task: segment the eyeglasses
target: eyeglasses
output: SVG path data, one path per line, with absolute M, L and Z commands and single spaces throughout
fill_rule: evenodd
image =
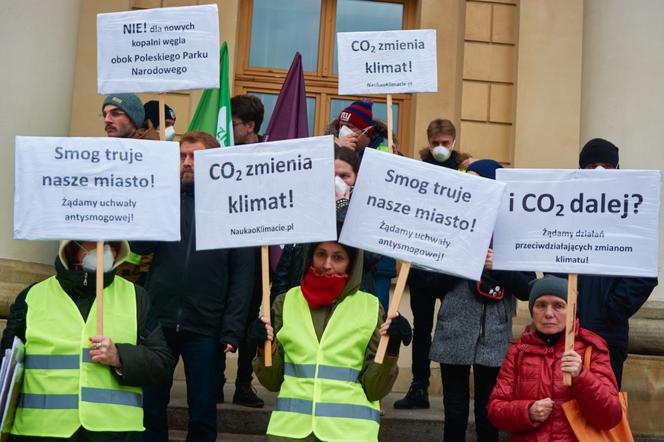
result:
M 112 118 L 118 118 L 122 116 L 127 115 L 126 112 L 123 111 L 119 109 L 113 109 L 109 111 L 104 111 L 101 113 L 101 117 L 105 119 L 109 114 Z

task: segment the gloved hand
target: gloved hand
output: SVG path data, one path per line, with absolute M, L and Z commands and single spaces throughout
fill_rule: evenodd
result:
M 390 320 L 391 322 L 387 331 L 389 338 L 387 349 L 387 353 L 392 354 L 398 354 L 401 343 L 408 347 L 412 340 L 412 330 L 411 326 L 406 318 L 399 314 Z
M 269 326 L 261 318 L 257 318 L 249 325 L 247 332 L 247 340 L 253 345 L 260 345 L 268 339 L 268 332 L 266 326 Z

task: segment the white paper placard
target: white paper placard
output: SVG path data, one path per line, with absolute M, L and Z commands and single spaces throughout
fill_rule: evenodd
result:
M 508 270 L 527 270 L 548 272 L 657 277 L 658 262 L 660 190 L 661 172 L 653 170 L 558 170 L 502 169 L 497 171 L 497 179 L 507 184 L 496 227 L 494 239 L 494 268 Z
M 339 95 L 364 94 L 381 94 L 427 92 L 437 92 L 437 75 L 436 30 L 400 30 L 398 31 L 364 32 L 355 32 L 337 33 L 339 88 Z
M 112 240 L 154 240 L 175 241 L 180 239 L 179 193 L 179 143 L 115 138 L 20 137 L 16 138 L 14 213 L 14 239 L 49 239 Z
M 340 239 L 342 243 L 405 261 L 424 268 L 472 279 L 478 280 L 483 268 L 503 190 L 504 184 L 415 160 L 370 149 L 366 149 Z
M 196 249 L 200 250 L 336 240 L 333 136 L 325 136 L 195 151 Z
M 219 33 L 217 4 L 195 6 L 160 8 L 124 12 L 97 14 L 97 86 L 99 94 L 138 92 L 161 92 L 177 90 L 219 88 Z

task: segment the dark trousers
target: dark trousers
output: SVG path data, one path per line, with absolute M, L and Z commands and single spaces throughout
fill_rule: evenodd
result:
M 184 331 L 177 332 L 173 329 L 164 328 L 164 333 L 168 344 L 176 360 L 181 356 L 184 362 L 187 390 L 187 397 L 189 417 L 187 442 L 215 442 L 217 437 L 216 390 L 214 386 L 219 384 L 220 362 L 220 352 L 217 338 Z M 172 375 L 170 383 L 163 385 L 149 387 L 144 388 L 144 424 L 146 428 L 145 441 L 152 442 L 165 442 L 169 441 L 168 434 L 167 407 L 169 402 L 172 379 Z
M 442 299 L 443 294 L 442 290 L 431 285 L 418 284 L 410 283 L 410 304 L 413 315 L 412 365 L 413 381 L 422 385 L 428 387 L 430 374 L 430 364 L 429 353 L 432 340 L 432 332 L 433 328 L 436 299 Z
M 619 392 L 621 388 L 621 383 L 623 371 L 623 367 L 624 363 L 627 358 L 627 351 L 621 348 L 613 347 L 615 346 L 609 346 L 610 361 L 618 386 Z
M 255 288 L 253 292 L 249 307 L 244 337 L 239 343 L 238 352 L 238 366 L 236 384 L 251 384 L 253 371 L 252 362 L 256 354 L 257 348 L 255 342 L 248 342 L 246 338 L 248 329 L 259 315 L 260 306 L 262 299 L 261 282 L 256 282 Z
M 469 407 L 470 395 L 469 383 L 470 365 L 455 365 L 441 364 L 441 372 L 443 388 L 444 422 L 444 442 L 464 442 L 469 414 Z M 474 410 L 477 438 L 478 442 L 498 442 L 498 432 L 488 420 L 486 407 L 500 369 L 499 367 L 490 367 L 474 364 L 473 368 L 474 390 Z

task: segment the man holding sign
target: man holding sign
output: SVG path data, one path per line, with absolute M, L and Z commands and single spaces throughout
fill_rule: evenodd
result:
M 150 301 L 143 289 L 115 275 L 115 269 L 127 256 L 129 249 L 126 241 L 107 242 L 104 246 L 104 336 L 96 333 L 97 313 L 95 297 L 96 243 L 87 241 L 62 241 L 55 263 L 56 275 L 31 286 L 19 294 L 12 308 L 2 340 L 2 349 L 10 348 L 14 336 L 25 342 L 25 374 L 22 390 L 11 433 L 15 435 L 63 440 L 111 441 L 143 441 L 142 387 L 166 381 L 174 363 L 157 319 L 150 310 Z
M 204 132 L 188 132 L 180 139 L 181 208 L 180 212 L 181 240 L 177 242 L 132 243 L 132 247 L 141 254 L 154 252 L 154 260 L 149 272 L 146 287 L 163 327 L 167 342 L 176 358 L 182 356 L 185 367 L 189 408 L 189 431 L 187 441 L 216 441 L 216 402 L 220 371 L 220 352 L 235 351 L 242 336 L 254 281 L 255 259 L 252 249 L 226 249 L 203 251 L 196 251 L 196 226 L 194 216 L 194 152 L 219 146 L 219 142 L 212 136 Z M 168 441 L 167 414 L 166 413 L 172 381 L 145 391 L 146 441 Z
M 621 384 L 623 365 L 628 353 L 629 318 L 636 313 L 646 301 L 658 283 L 657 278 L 616 277 L 610 276 L 578 275 L 578 296 L 577 313 L 581 326 L 598 334 L 606 340 L 609 348 L 611 363 L 619 388 Z M 617 146 L 606 140 L 597 138 L 588 141 L 580 153 L 579 162 L 580 169 L 617 169 L 619 165 L 619 152 Z

